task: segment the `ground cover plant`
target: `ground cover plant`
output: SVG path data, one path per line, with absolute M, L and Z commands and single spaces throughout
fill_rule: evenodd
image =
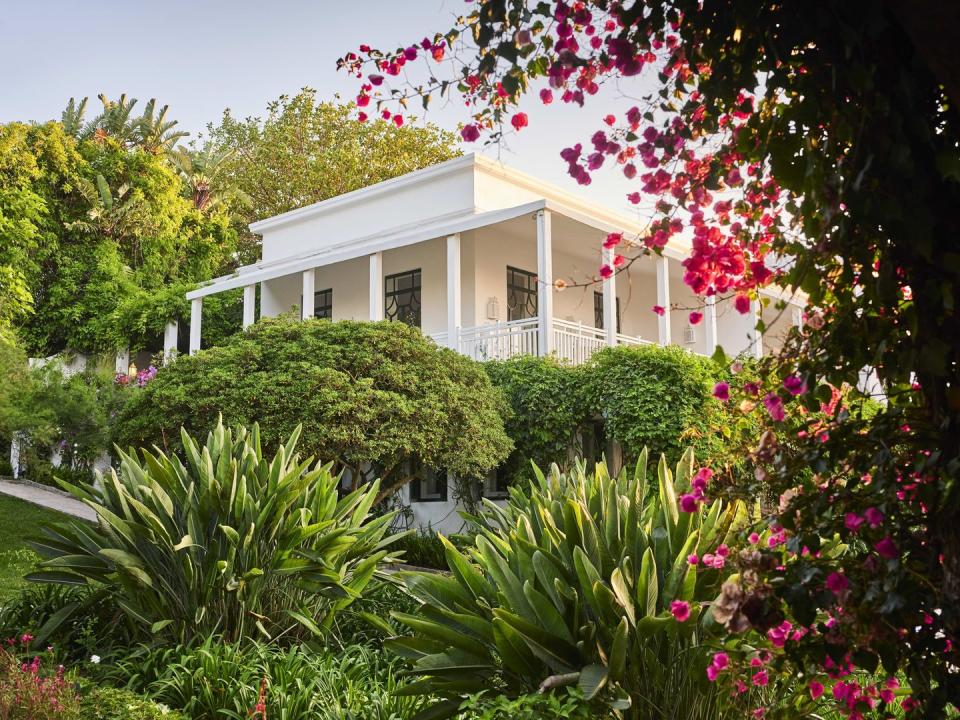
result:
M 141 449 L 139 453 L 119 455 L 119 469 L 103 477 L 99 487 L 62 484 L 99 514 L 96 528 L 76 520 L 43 527 L 41 536 L 30 544 L 45 558 L 30 580 L 66 584 L 100 583 L 109 587 L 117 603 L 144 634 L 181 640 L 218 633 L 230 640 L 258 635 L 268 639 L 287 633 L 326 634 L 336 614 L 359 596 L 389 554 L 391 513 L 373 517 L 369 513 L 378 491 L 377 482 L 338 498 L 339 477 L 330 473 L 330 467 L 296 455 L 299 427 L 271 458 L 263 454 L 258 426 L 229 430 L 219 421 L 201 445 L 183 430 L 181 437 L 185 460 Z
M 393 615 L 410 633 L 387 642 L 388 648 L 412 660 L 412 673 L 423 680 L 408 690 L 444 697 L 434 708 L 438 716 L 452 716 L 468 694 L 492 688 L 509 697 L 575 685 L 600 713 L 616 711 L 629 718 L 718 718 L 724 695 L 706 677 L 712 653 L 705 639 L 721 628 L 707 608 L 719 592 L 731 541 L 751 520 L 743 502 L 703 501 L 710 470 L 695 471 L 692 452 L 687 451 L 672 474 L 662 456 L 655 477 L 648 476 L 646 453 L 642 453 L 634 471 L 611 478 L 602 462 L 589 474 L 581 462 L 567 475 L 555 467 L 546 475 L 539 472 L 528 488 L 512 487 L 506 508 L 487 502 L 475 545 L 465 555 L 446 542 L 450 576 L 413 572 L 401 575 L 409 592 L 422 603 L 416 613 Z

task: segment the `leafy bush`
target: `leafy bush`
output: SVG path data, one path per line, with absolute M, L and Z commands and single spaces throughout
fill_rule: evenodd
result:
M 78 698 L 72 682 L 67 679 L 63 666 L 52 666 L 52 656 L 48 653 L 26 657 L 17 655 L 17 650 L 26 650 L 30 635 L 24 635 L 19 641 L 15 640 L 13 647 L 0 648 L 0 719 L 5 720 L 81 720 Z
M 522 695 L 516 698 L 509 698 L 503 695 L 491 695 L 480 693 L 469 697 L 461 705 L 458 720 L 543 720 L 547 718 L 558 720 L 600 720 L 600 716 L 584 702 L 582 695 L 567 687 L 567 694 L 554 693 Z
M 81 584 L 91 581 L 106 584 L 116 595 L 117 603 L 142 630 L 179 638 L 217 632 L 232 640 L 258 630 L 266 637 L 288 632 L 298 623 L 318 634 L 325 634 L 337 612 L 358 597 L 388 554 L 383 548 L 394 539 L 385 536 L 393 517 L 390 513 L 371 520 L 369 511 L 378 490 L 377 483 L 338 499 L 339 478 L 330 474 L 329 467 L 301 460 L 294 452 L 299 428 L 270 460 L 263 457 L 258 427 L 229 431 L 219 422 L 201 447 L 184 431 L 181 437 L 187 464 L 161 453 L 120 454 L 120 470 L 102 478 L 98 486 L 64 486 L 98 513 L 99 525 L 93 528 L 77 519 L 44 528 L 44 537 L 31 544 L 45 559 L 31 581 Z
M 388 580 L 373 581 L 363 596 L 337 615 L 334 623 L 332 635 L 335 642 L 342 647 L 350 645 L 365 645 L 380 648 L 385 637 L 396 635 L 399 631 L 390 620 L 390 611 L 399 610 L 405 612 L 415 612 L 418 603 L 392 581 Z
M 442 468 L 467 477 L 480 477 L 507 457 L 511 444 L 503 430 L 503 403 L 478 364 L 423 337 L 418 330 L 399 323 L 293 321 L 289 318 L 265 319 L 218 347 L 182 358 L 165 369 L 121 412 L 114 434 L 120 446 L 155 444 L 170 451 L 178 450 L 177 430 L 182 425 L 191 433 L 210 426 L 221 412 L 228 423 L 261 423 L 264 442 L 271 447 L 302 423 L 304 451 L 348 467 L 356 479 L 381 476 L 385 495 L 411 479 L 409 466 L 415 459 L 427 467 Z
M 602 463 L 589 475 L 580 462 L 571 474 L 561 474 L 555 465 L 547 478 L 539 472 L 527 492 L 514 487 L 506 509 L 487 502 L 481 530 L 468 557 L 446 542 L 446 554 L 452 577 L 410 571 L 402 576 L 408 591 L 422 603 L 417 614 L 394 613 L 396 619 L 416 634 L 388 641 L 390 648 L 414 661 L 412 672 L 424 679 L 410 691 L 435 693 L 445 698 L 435 710 L 452 715 L 467 694 L 495 688 L 510 696 L 576 684 L 586 697 L 636 720 L 648 718 L 715 718 L 719 693 L 706 679 L 707 654 L 703 638 L 717 625 L 704 605 L 718 596 L 727 542 L 748 519 L 743 503 L 725 505 L 721 500 L 680 511 L 678 497 L 704 476 L 693 477 L 693 452 L 686 452 L 672 476 L 662 455 L 656 481 L 647 481 L 646 452 L 642 452 L 634 475 L 611 478 Z
M 112 679 L 137 689 L 170 706 L 179 708 L 193 720 L 219 720 L 224 717 L 247 718 L 257 702 L 261 684 L 266 679 L 266 717 L 296 720 L 408 720 L 426 705 L 423 699 L 394 694 L 402 685 L 397 664 L 382 653 L 362 647 L 348 647 L 336 654 L 318 654 L 302 647 L 291 647 L 284 651 L 257 643 L 229 644 L 218 638 L 209 638 L 197 647 L 142 648 L 113 667 Z
M 84 661 L 95 654 L 106 658 L 115 652 L 121 651 L 133 641 L 134 629 L 107 589 L 100 587 L 84 587 L 44 584 L 26 587 L 0 608 L 0 638 L 13 636 L 25 632 L 34 637 L 33 646 L 38 649 L 54 646 L 58 659 L 66 663 Z
M 82 696 L 80 704 L 83 720 L 188 720 L 186 716 L 165 706 L 126 690 L 106 687 L 94 687 L 89 688 Z

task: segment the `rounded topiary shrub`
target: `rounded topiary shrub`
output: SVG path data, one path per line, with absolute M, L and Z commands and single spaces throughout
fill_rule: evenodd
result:
M 480 476 L 506 459 L 512 445 L 503 428 L 504 401 L 478 363 L 438 345 L 403 323 L 308 320 L 303 322 L 284 317 L 263 320 L 215 348 L 179 358 L 160 373 L 124 408 L 115 425 L 115 440 L 120 447 L 156 445 L 166 450 L 178 450 L 181 425 L 192 433 L 206 432 L 222 413 L 225 424 L 259 424 L 264 441 L 269 446 L 280 442 L 302 424 L 301 453 L 335 461 L 353 471 L 355 477 L 383 477 L 384 494 L 411 479 L 411 467 L 443 468 L 463 476 Z

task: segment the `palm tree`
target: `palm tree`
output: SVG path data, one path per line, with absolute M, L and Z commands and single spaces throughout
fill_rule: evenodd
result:
M 179 121 L 167 121 L 166 116 L 168 109 L 168 105 L 163 105 L 155 116 L 156 99 L 150 99 L 146 105 L 143 113 L 136 123 L 140 147 L 147 151 L 156 154 L 172 151 L 177 142 L 190 134 L 185 131 L 173 130 Z
M 220 150 L 209 144 L 202 150 L 179 148 L 169 154 L 169 158 L 181 177 L 188 194 L 197 209 L 206 212 L 228 201 L 237 200 L 243 204 L 250 204 L 250 198 L 240 190 L 227 187 L 222 180 L 227 166 L 227 162 L 234 154 L 233 149 Z
M 61 116 L 61 122 L 65 131 L 70 135 L 78 138 L 84 130 L 84 119 L 88 98 L 86 96 L 78 103 L 71 97 Z

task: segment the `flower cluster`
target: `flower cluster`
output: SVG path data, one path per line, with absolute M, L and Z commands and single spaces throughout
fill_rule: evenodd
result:
M 28 653 L 34 636 L 25 634 L 6 640 L 6 648 L 0 650 L 0 718 L 29 718 L 33 720 L 50 720 L 64 716 L 72 716 L 76 713 L 79 700 L 73 685 L 66 677 L 65 666 L 54 663 L 52 647 L 41 656 Z M 27 654 L 22 660 L 17 654 Z

